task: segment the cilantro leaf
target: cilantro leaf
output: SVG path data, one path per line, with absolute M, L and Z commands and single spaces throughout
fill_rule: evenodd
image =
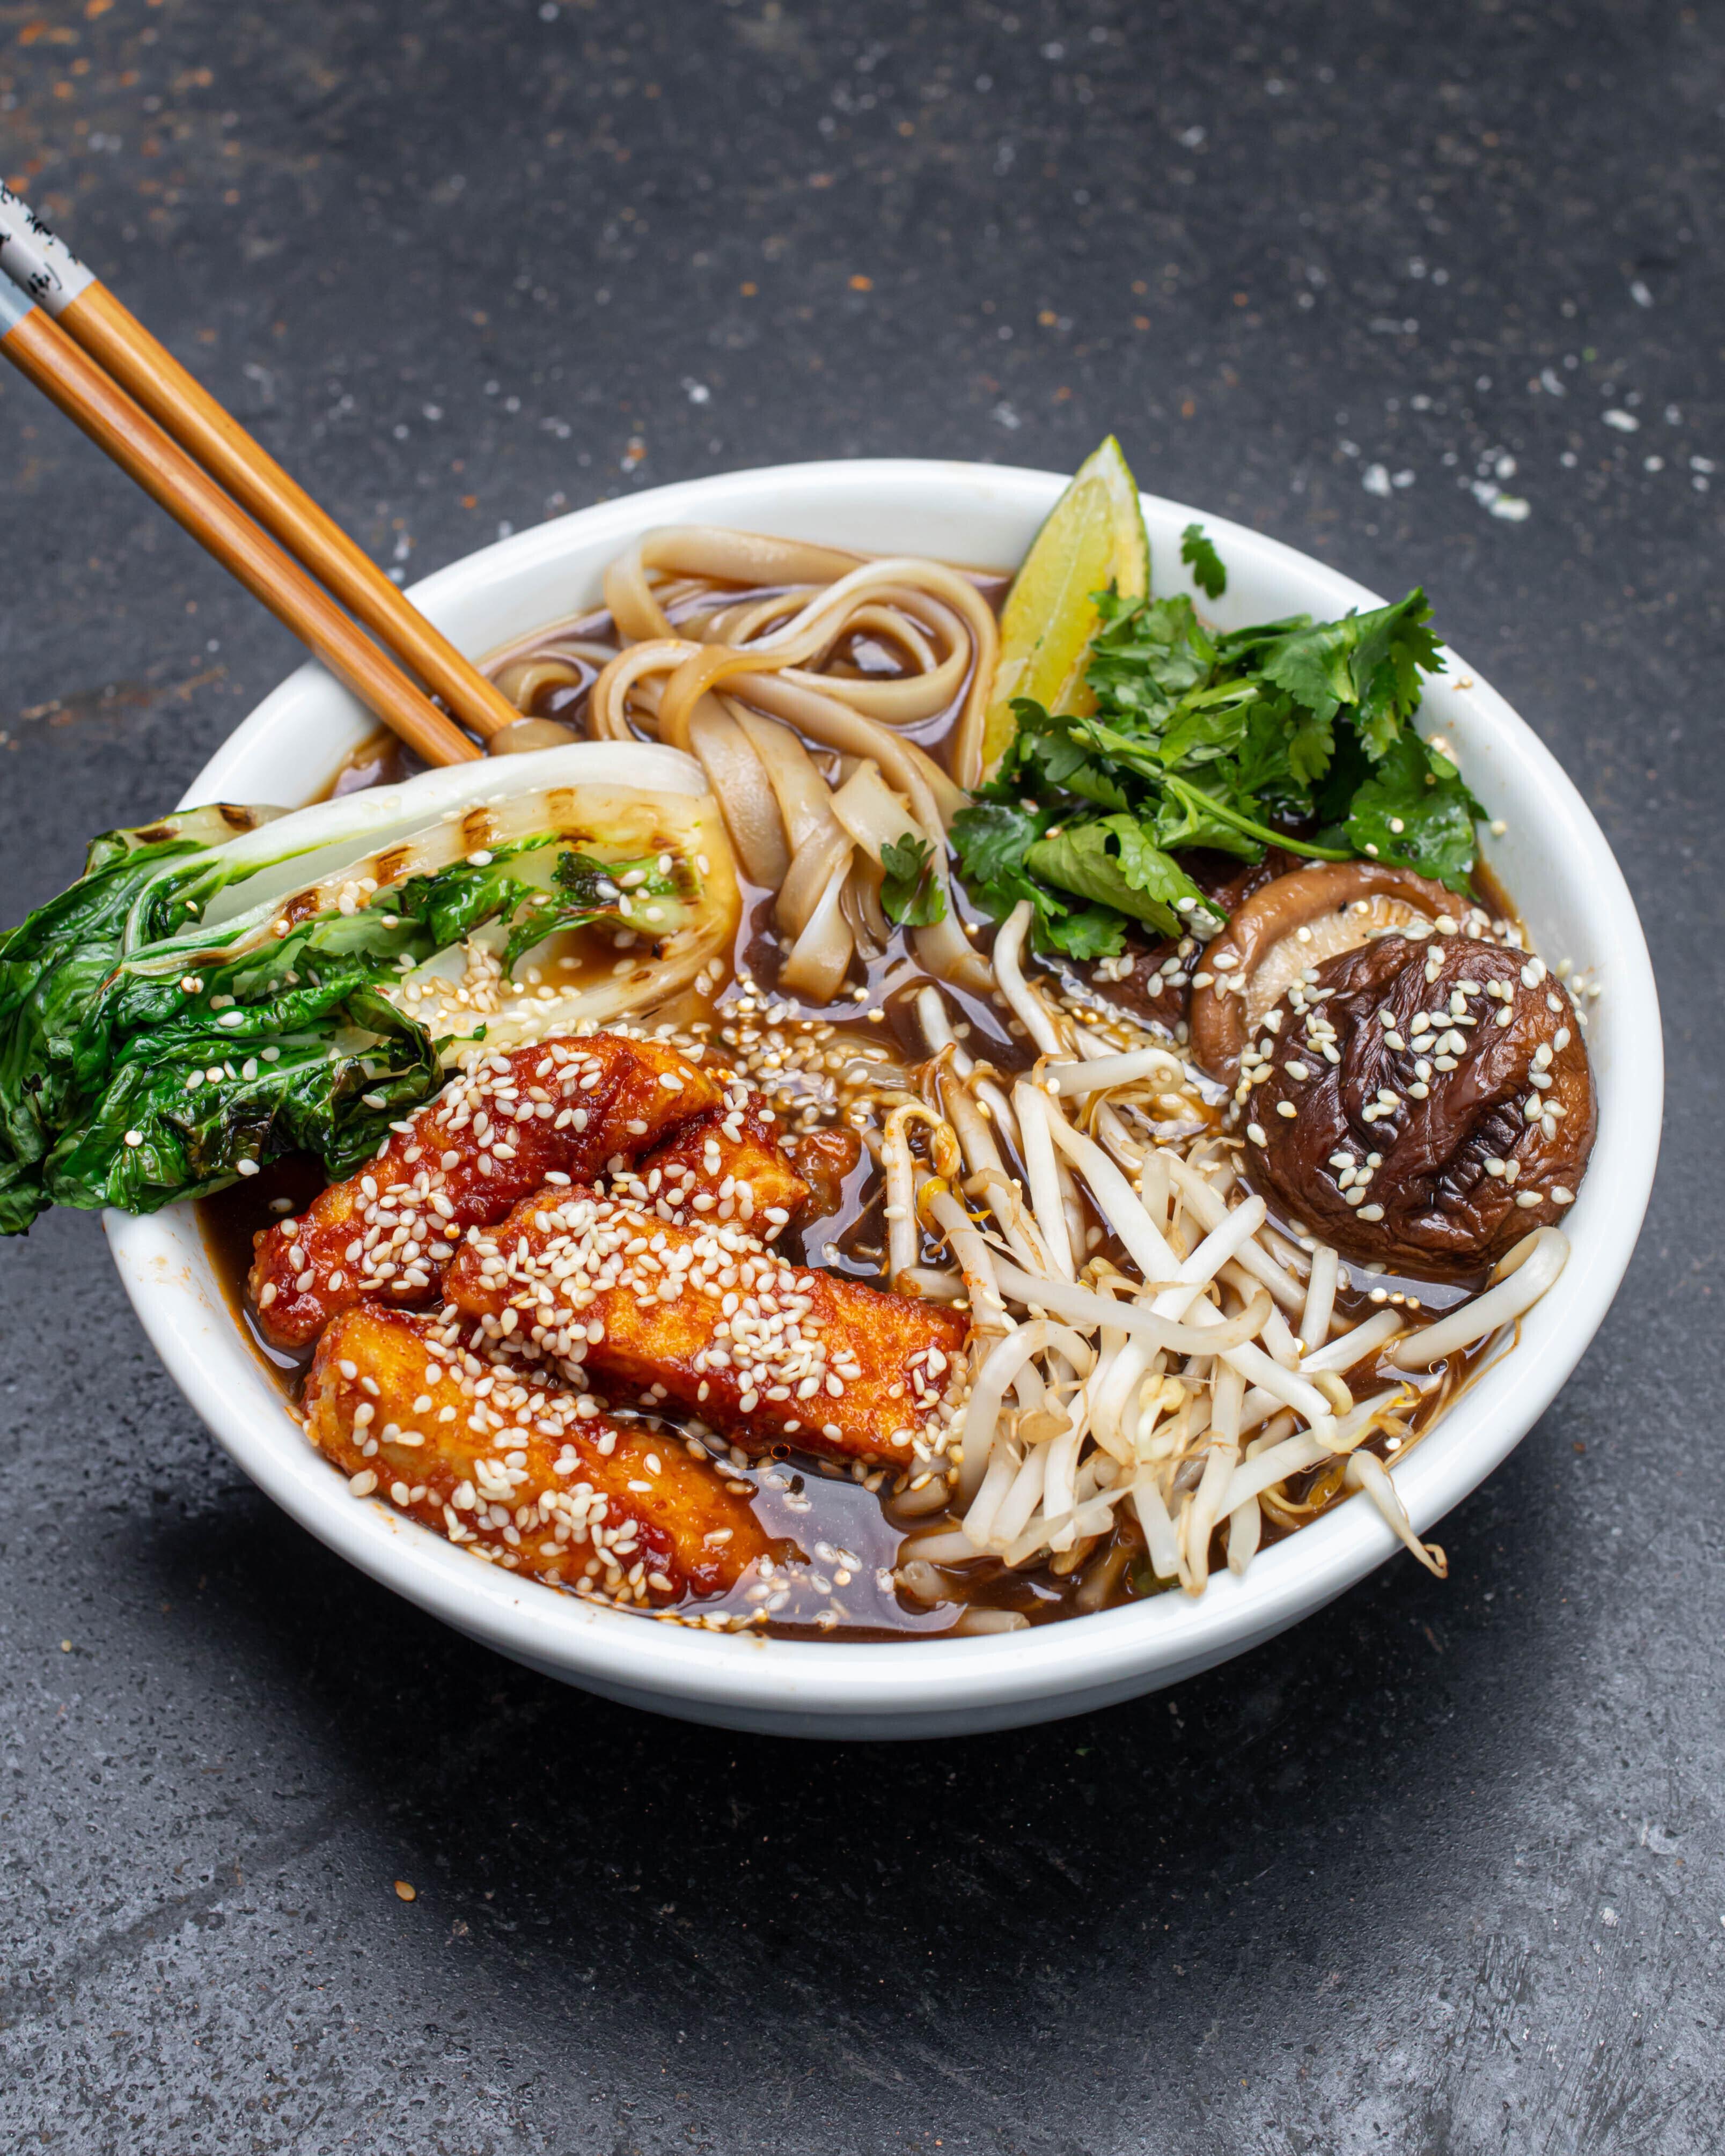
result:
M 1358 711 L 1354 723 L 1369 754 L 1381 755 L 1421 701 L 1421 675 L 1444 671 L 1438 640 L 1426 626 L 1432 613 L 1422 589 L 1417 587 L 1399 603 L 1358 618 L 1358 640 L 1352 670 L 1358 691 Z
M 1164 599 L 1122 600 L 1112 593 L 1096 595 L 1102 624 L 1093 641 L 1086 680 L 1096 696 L 1098 707 L 1124 724 L 1127 714 L 1137 713 L 1149 720 L 1187 691 L 1208 681 L 1215 668 L 1217 646 L 1197 617 L 1190 599 L 1183 594 Z
M 997 920 L 1005 918 L 1020 901 L 1029 900 L 1035 910 L 1034 947 L 1058 949 L 1077 959 L 1116 955 L 1123 946 L 1126 921 L 1121 912 L 1103 905 L 1076 907 L 1027 870 L 1027 855 L 1058 816 L 1053 808 L 1029 809 L 988 800 L 957 813 L 948 832 L 972 897 Z
M 1256 862 L 1271 845 L 1310 859 L 1344 861 L 1361 855 L 1403 864 L 1461 888 L 1474 863 L 1474 823 L 1481 811 L 1454 767 L 1413 732 L 1425 677 L 1443 669 L 1425 593 L 1418 587 L 1396 604 L 1320 623 L 1302 613 L 1217 634 L 1200 621 L 1190 596 L 1128 598 L 1112 590 L 1093 594 L 1099 619 L 1084 678 L 1094 703 L 1090 713 L 1051 712 L 1030 700 L 1016 700 L 1017 732 L 1003 764 L 952 829 L 960 872 L 977 901 L 999 919 L 1026 899 L 1035 908 L 1034 947 L 1086 956 L 1118 949 L 1132 922 L 1171 935 L 1199 916 L 1183 901 L 1204 901 L 1176 857 L 1199 847 Z M 1180 553 L 1200 592 L 1214 598 L 1226 588 L 1225 567 L 1199 524 L 1183 531 Z
M 1425 625 L 1431 615 L 1422 589 L 1417 587 L 1399 603 L 1362 615 L 1352 613 L 1334 622 L 1296 626 L 1272 641 L 1262 656 L 1261 673 L 1321 722 L 1327 723 L 1348 706 L 1363 745 L 1374 762 L 1384 756 L 1419 704 L 1421 675 L 1443 670 L 1436 639 Z
M 1384 757 L 1376 771 L 1355 793 L 1345 828 L 1348 840 L 1358 853 L 1417 870 L 1465 895 L 1476 857 L 1475 822 L 1484 814 L 1451 760 L 1409 732 L 1404 732 Z
M 958 812 L 950 824 L 948 836 L 958 859 L 961 873 L 973 898 L 993 917 L 1003 920 L 1023 898 L 1040 903 L 1040 893 L 1024 868 L 1027 852 L 1055 819 L 1057 814 L 988 799 Z
M 881 862 L 885 875 L 881 890 L 881 905 L 888 918 L 899 925 L 916 927 L 931 926 L 946 918 L 945 891 L 932 871 L 932 848 L 928 841 L 907 830 L 897 841 L 882 844 Z
M 1092 756 L 1084 737 L 1074 733 L 1070 719 L 1050 713 L 1035 701 L 1022 697 L 1013 703 L 1019 726 L 1013 747 L 994 783 L 984 790 L 989 798 L 1014 798 L 1029 785 L 1040 792 L 1051 788 L 1073 793 L 1108 808 L 1126 808 L 1128 800 L 1117 776 Z
M 1036 942 L 1039 948 L 1054 947 L 1080 961 L 1118 955 L 1124 945 L 1126 921 L 1120 912 L 1106 906 L 1093 905 L 1075 909 L 1060 907 L 1045 911 L 1039 918 Z
M 1194 583 L 1211 599 L 1218 598 L 1226 590 L 1227 573 L 1215 549 L 1200 524 L 1194 521 L 1183 528 L 1179 557 L 1192 568 Z
M 1195 906 L 1204 904 L 1204 895 L 1168 855 L 1155 845 L 1137 819 L 1122 814 L 1061 827 L 1029 848 L 1025 864 L 1035 875 L 1074 894 L 1151 924 L 1166 936 L 1180 933 L 1182 923 L 1173 901 L 1185 896 Z

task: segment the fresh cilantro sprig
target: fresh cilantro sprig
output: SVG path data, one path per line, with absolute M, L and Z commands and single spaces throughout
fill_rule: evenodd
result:
M 1220 597 L 1226 589 L 1227 572 L 1214 545 L 1200 525 L 1194 521 L 1183 529 L 1179 555 L 1183 562 L 1191 567 L 1194 583 L 1212 600 Z
M 884 872 L 880 896 L 883 909 L 890 921 L 902 926 L 916 927 L 933 926 L 946 917 L 945 892 L 932 870 L 932 850 L 928 841 L 906 831 L 897 841 L 883 844 L 880 860 Z
M 1483 813 L 1451 760 L 1414 730 L 1425 679 L 1443 670 L 1424 592 L 1417 588 L 1396 604 L 1321 624 L 1300 615 L 1224 633 L 1207 627 L 1185 595 L 1128 601 L 1112 591 L 1096 596 L 1101 621 L 1085 675 L 1093 707 L 1087 714 L 1053 713 L 1029 698 L 1014 701 L 1018 732 L 993 779 L 955 819 L 951 831 L 964 880 L 978 903 L 999 917 L 1026 897 L 1034 904 L 1037 944 L 1081 957 L 1117 953 L 1132 921 L 1168 936 L 1218 916 L 1177 857 L 1200 847 L 1255 862 L 1271 844 L 1317 860 L 1377 859 L 1409 867 L 1463 891 L 1475 860 L 1475 824 Z M 1214 598 L 1225 588 L 1226 569 L 1199 526 L 1186 530 L 1180 551 L 1201 590 Z

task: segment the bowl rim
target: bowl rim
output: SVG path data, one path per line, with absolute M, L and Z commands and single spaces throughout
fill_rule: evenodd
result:
M 905 1730 L 959 1712 L 1074 1712 L 1106 1691 L 1144 1691 L 1254 1645 L 1345 1591 L 1401 1547 L 1373 1507 L 1350 1501 L 1258 1556 L 1244 1579 L 1223 1572 L 1197 1599 L 1173 1593 L 1075 1620 L 996 1635 L 864 1642 L 783 1640 L 699 1630 L 589 1604 L 485 1565 L 377 1500 L 358 1501 L 308 1446 L 287 1408 L 259 1420 L 255 1397 L 206 1353 L 213 1315 L 193 1277 L 202 1238 L 188 1207 L 146 1216 L 105 1215 L 111 1250 L 141 1322 L 177 1385 L 238 1466 L 295 1519 L 367 1574 L 470 1635 L 547 1672 L 668 1708 L 765 1717 L 783 1725 L 843 1717 L 882 1717 Z M 1656 990 L 1636 909 L 1607 840 L 1574 784 L 1531 727 L 1448 646 L 1449 690 L 1469 686 L 1470 708 L 1538 792 L 1558 843 L 1574 850 L 1603 961 L 1609 953 L 1615 1057 L 1588 1181 L 1608 1175 L 1612 1203 L 1592 1207 L 1540 1326 L 1491 1368 L 1489 1413 L 1478 1384 L 1397 1471 L 1398 1488 L 1422 1534 L 1502 1461 L 1567 1381 L 1604 1318 L 1632 1255 L 1656 1166 L 1661 1120 L 1637 1106 L 1662 1097 L 1662 1045 Z M 733 521 L 739 492 L 757 494 L 762 528 L 771 528 L 772 504 L 886 501 L 943 482 L 1019 516 L 1049 507 L 1070 475 L 1010 466 L 910 458 L 772 465 L 678 482 L 573 511 L 455 560 L 408 589 L 433 619 L 485 604 L 526 571 L 726 501 Z M 1335 613 L 1384 603 L 1365 587 L 1291 546 L 1206 511 L 1145 493 L 1145 513 L 1159 525 L 1199 519 L 1231 562 L 1295 576 Z M 311 692 L 323 700 L 347 694 L 313 661 L 267 695 L 216 752 L 186 793 L 187 803 L 244 791 L 244 773 Z M 506 639 L 460 637 L 482 653 Z

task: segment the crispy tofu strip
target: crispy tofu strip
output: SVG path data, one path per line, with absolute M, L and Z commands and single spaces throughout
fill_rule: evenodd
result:
M 614 1195 L 549 1188 L 521 1205 L 501 1225 L 465 1241 L 445 1281 L 449 1301 L 484 1322 L 489 1333 L 584 1370 L 615 1395 L 628 1392 L 692 1413 L 747 1450 L 761 1453 L 781 1445 L 873 1466 L 906 1467 L 942 1450 L 951 1429 L 952 1397 L 966 1333 L 965 1320 L 947 1308 L 883 1292 L 837 1275 L 791 1265 L 735 1222 L 665 1219 Z
M 726 1103 L 686 1123 L 640 1163 L 635 1173 L 643 1202 L 662 1218 L 692 1214 L 718 1220 L 735 1219 L 766 1241 L 774 1238 L 809 1199 L 811 1188 L 782 1152 L 775 1129 L 764 1119 L 760 1096 L 738 1086 L 728 1089 Z
M 536 1373 L 463 1353 L 460 1322 L 362 1305 L 336 1316 L 321 1337 L 304 1396 L 311 1441 L 347 1476 L 355 1496 L 381 1495 L 424 1525 L 511 1570 L 632 1605 L 660 1606 L 724 1592 L 773 1548 L 744 1499 L 727 1490 L 717 1470 L 692 1456 L 675 1434 L 609 1420 L 593 1399 Z
M 307 1346 L 336 1312 L 368 1297 L 405 1306 L 435 1301 L 443 1270 L 467 1227 L 492 1225 L 553 1174 L 582 1183 L 634 1162 L 676 1127 L 721 1105 L 719 1081 L 663 1045 L 603 1033 L 483 1055 L 413 1116 L 360 1174 L 326 1188 L 301 1216 L 276 1224 L 260 1236 L 248 1284 L 264 1333 L 280 1347 Z

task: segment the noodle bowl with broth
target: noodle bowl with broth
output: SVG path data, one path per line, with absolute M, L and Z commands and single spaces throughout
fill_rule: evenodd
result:
M 506 1567 L 689 1625 L 853 1638 L 1008 1630 L 1205 1583 L 1355 1495 L 1376 1508 L 1418 1561 L 1441 1574 L 1444 1553 L 1414 1534 L 1393 1474 L 1558 1275 L 1594 1116 L 1577 1000 L 1530 950 L 1511 904 L 1469 858 L 1385 859 L 1363 789 L 1339 825 L 1290 786 L 1247 796 L 1237 738 L 1229 793 L 1176 747 L 1183 712 L 1251 709 L 1296 728 L 1298 627 L 1245 644 L 1159 613 L 1128 562 L 1060 604 L 1092 606 L 1076 671 L 1050 692 L 1034 670 L 1069 624 L 1014 617 L 1060 511 L 1015 581 L 993 572 L 691 524 L 649 531 L 608 567 L 603 611 L 520 639 L 489 670 L 523 716 L 493 753 L 647 742 L 693 759 L 716 809 L 691 858 L 708 885 L 740 892 L 728 941 L 708 919 L 698 960 L 661 973 L 681 936 L 655 908 L 651 855 L 604 882 L 583 923 L 506 960 L 490 929 L 468 937 L 457 970 L 411 972 L 384 993 L 411 1023 L 440 1038 L 475 1130 L 530 1109 L 498 1044 L 632 1042 L 723 1084 L 739 1130 L 744 1089 L 809 1196 L 768 1235 L 781 1298 L 833 1281 L 940 1317 L 891 1445 L 855 1453 L 733 1423 L 666 1384 L 598 1380 L 590 1411 L 679 1450 L 761 1522 L 762 1554 L 700 1591 L 575 1531 L 547 1496 L 525 1524 L 501 1439 L 490 1505 L 387 1473 L 365 1402 L 343 1427 L 354 1493 L 396 1503 Z M 480 1224 L 465 1231 L 494 1298 L 437 1307 L 441 1277 L 428 1270 L 416 1352 L 527 1430 L 595 1384 L 523 1243 Z M 204 1203 L 208 1228 L 263 1339 L 273 1337 L 254 1247 L 310 1230 L 324 1173 L 267 1158 Z M 1391 693 L 1369 652 L 1353 677 L 1361 737 L 1374 696 L 1406 732 L 1370 782 L 1388 798 L 1393 755 L 1418 754 L 1411 660 Z M 349 1270 L 393 1247 L 413 1277 L 425 1232 L 373 1189 Z M 735 1255 L 761 1226 L 727 1177 L 694 1230 L 732 1221 Z M 538 1217 L 566 1235 L 585 1185 L 553 1173 Z M 616 978 L 601 1021 L 568 1023 L 566 988 Z M 869 1373 L 867 1348 L 821 1365 L 839 1393 Z M 1490 1101 L 1466 1106 L 1462 1080 L 1490 1066 Z M 630 1203 L 667 1204 L 615 1161 Z M 1200 835 L 1163 844 L 1173 802 Z M 999 870 L 1011 819 L 1034 834 Z

